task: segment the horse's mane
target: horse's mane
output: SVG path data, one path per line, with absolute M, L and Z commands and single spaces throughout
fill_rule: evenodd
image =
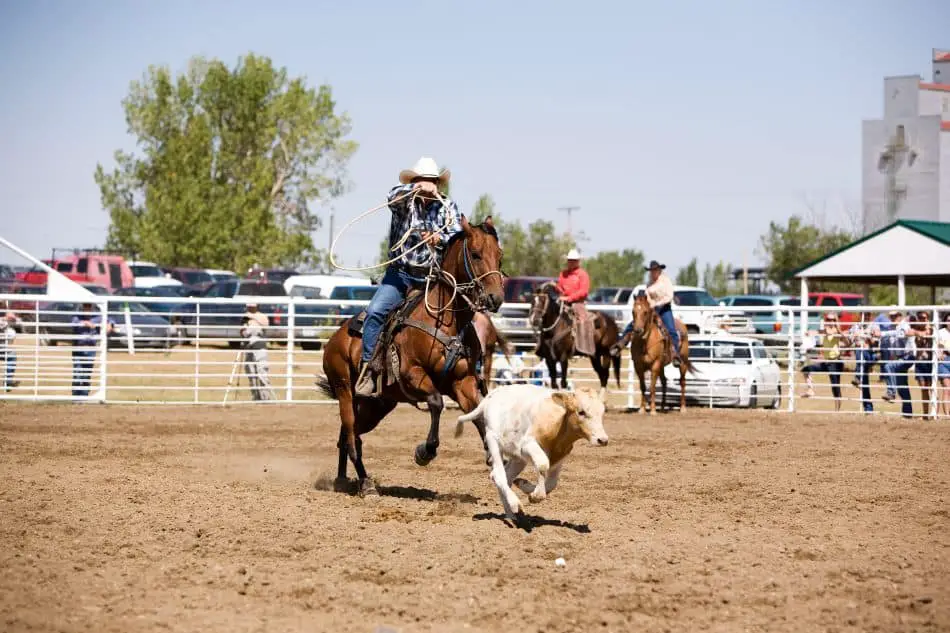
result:
M 499 240 L 498 235 L 496 230 L 493 226 L 483 223 L 476 225 L 472 225 L 472 228 L 477 229 L 494 238 L 497 243 Z M 453 234 L 446 243 L 445 250 L 447 251 L 454 243 L 463 238 L 465 234 L 464 231 L 460 231 Z

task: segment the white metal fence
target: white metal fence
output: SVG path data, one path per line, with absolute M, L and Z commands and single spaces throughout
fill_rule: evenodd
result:
M 88 315 L 81 305 L 52 296 L 0 295 L 0 318 L 11 312 L 20 325 L 8 328 L 0 321 L 0 400 L 57 400 L 126 403 L 180 403 L 331 402 L 320 397 L 313 384 L 322 371 L 322 345 L 344 319 L 360 310 L 367 302 L 259 297 L 260 311 L 268 316 L 266 353 L 249 359 L 240 324 L 248 298 L 229 299 L 99 296 Z M 853 325 L 861 319 L 855 308 L 799 308 L 781 307 L 677 307 L 678 315 L 708 331 L 690 333 L 690 358 L 700 371 L 687 377 L 688 406 L 762 407 L 809 412 L 868 412 L 936 418 L 950 416 L 950 327 L 945 320 L 950 306 L 901 307 L 900 312 L 916 319 L 912 344 L 892 334 L 893 322 L 882 323 L 882 337 L 868 346 Z M 492 382 L 529 381 L 547 384 L 547 367 L 533 355 L 534 335 L 526 323 L 527 304 L 504 304 L 495 322 L 516 348 L 510 366 L 500 350 L 495 353 Z M 640 407 L 640 389 L 627 350 L 622 353 L 621 385 L 617 388 L 612 371 L 608 390 L 611 407 L 633 409 Z M 568 376 L 571 386 L 599 384 L 588 359 L 574 358 Z M 824 314 L 839 314 L 843 338 L 820 337 Z M 678 372 L 667 366 L 669 404 L 679 406 Z M 867 320 L 881 319 L 896 308 L 874 307 Z M 736 326 L 740 320 L 745 325 L 739 335 L 716 328 L 712 323 Z M 714 318 L 725 310 L 743 317 L 732 321 Z M 101 322 L 112 323 L 110 336 L 98 335 Z M 250 382 L 263 370 L 263 383 Z M 603 307 L 616 313 L 618 306 Z

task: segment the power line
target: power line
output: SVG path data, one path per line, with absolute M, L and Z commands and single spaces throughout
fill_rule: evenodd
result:
M 573 237 L 572 223 L 572 219 L 573 213 L 579 210 L 581 208 L 578 206 L 565 206 L 563 207 L 559 207 L 558 210 L 567 213 L 567 219 L 568 227 L 567 232 L 569 236 Z

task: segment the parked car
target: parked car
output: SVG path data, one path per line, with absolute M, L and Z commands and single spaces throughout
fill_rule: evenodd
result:
M 306 350 L 315 350 L 320 348 L 324 339 L 328 338 L 347 316 L 356 314 L 362 309 L 358 306 L 339 304 L 312 304 L 298 303 L 307 297 L 297 294 L 294 298 L 295 302 L 294 331 L 295 340 Z M 375 294 L 378 286 L 356 285 L 354 286 L 335 286 L 330 294 L 329 300 L 346 301 L 370 301 Z M 307 286 L 294 286 L 296 291 Z
M 189 296 L 186 293 L 188 287 L 180 284 L 175 286 L 136 287 L 119 289 L 115 294 L 116 296 L 181 298 Z M 160 314 L 173 323 L 181 323 L 183 318 L 187 314 L 186 310 L 195 304 L 164 302 L 141 303 L 149 310 Z
M 277 303 L 267 302 L 268 298 L 287 296 L 282 284 L 275 282 L 263 282 L 248 280 L 213 282 L 201 297 L 208 298 L 244 298 L 245 303 L 202 304 L 199 313 L 196 304 L 189 304 L 183 317 L 184 330 L 188 337 L 193 339 L 199 336 L 198 328 L 200 325 L 200 338 L 205 339 L 210 338 L 227 339 L 230 346 L 237 348 L 240 344 L 241 318 L 246 310 L 246 301 L 254 299 L 258 306 L 258 310 L 268 316 L 270 324 L 266 335 L 270 337 L 285 338 L 280 329 L 284 323 L 286 302 Z
M 163 315 L 149 311 L 144 304 L 119 300 L 109 300 L 107 309 L 116 326 L 107 343 L 109 347 L 127 347 L 129 332 L 124 316 L 125 306 L 129 307 L 132 339 L 135 348 L 163 348 L 171 346 L 177 342 L 176 330 Z M 48 345 L 55 345 L 61 342 L 71 344 L 76 339 L 71 321 L 81 308 L 81 302 L 54 302 L 45 306 L 40 329 L 40 341 Z
M 587 303 L 594 304 L 624 304 L 628 302 L 633 291 L 633 287 L 603 287 L 592 290 L 588 297 Z
M 180 286 L 182 282 L 172 277 L 156 264 L 152 262 L 142 261 L 131 261 L 127 263 L 133 274 L 133 287 Z
M 697 373 L 687 375 L 686 398 L 689 403 L 702 406 L 762 407 L 774 409 L 780 407 L 782 392 L 781 371 L 776 361 L 760 340 L 723 334 L 690 336 L 689 358 Z M 667 404 L 679 404 L 679 369 L 668 364 L 663 371 L 668 380 Z
M 809 306 L 820 307 L 858 307 L 866 305 L 866 298 L 861 294 L 853 293 L 831 292 L 809 292 L 808 299 Z M 860 317 L 860 312 L 839 312 L 839 322 L 849 324 L 858 321 Z M 809 323 L 814 319 L 817 327 L 821 317 L 821 312 L 816 313 L 809 310 Z
M 298 275 L 298 271 L 291 269 L 279 269 L 275 268 L 269 269 L 263 269 L 255 267 L 247 272 L 246 279 L 251 280 L 271 282 L 282 283 L 292 276 Z
M 683 322 L 690 334 L 725 331 L 741 335 L 750 335 L 756 332 L 751 320 L 740 311 L 724 308 L 702 287 L 674 285 L 673 315 Z M 589 309 L 609 314 L 615 318 L 621 330 L 632 320 L 632 310 L 634 301 L 637 295 L 647 287 L 643 283 L 634 288 L 625 305 L 619 306 L 615 304 L 588 304 Z M 701 309 L 693 310 L 681 310 L 687 306 Z
M 215 282 L 219 281 L 238 280 L 239 278 L 235 272 L 229 270 L 213 269 L 204 269 L 212 278 Z
M 57 258 L 53 267 L 59 272 L 63 273 L 77 281 L 93 284 L 107 288 L 110 292 L 134 284 L 134 276 L 123 256 L 105 253 L 100 251 L 88 250 L 90 251 L 77 251 L 75 254 Z M 39 271 L 31 283 L 46 284 L 46 271 Z
M 209 286 L 215 281 L 211 275 L 203 269 L 182 267 L 174 267 L 168 269 L 173 278 L 184 284 L 191 286 Z
M 728 295 L 719 300 L 720 305 L 738 308 L 746 307 L 773 308 L 769 310 L 744 311 L 745 315 L 751 320 L 757 333 L 763 335 L 776 338 L 786 338 L 789 333 L 789 321 L 788 308 L 800 306 L 800 298 L 787 295 Z

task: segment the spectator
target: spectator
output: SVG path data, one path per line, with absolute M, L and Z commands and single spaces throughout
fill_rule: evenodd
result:
M 875 363 L 875 354 L 881 334 L 876 321 L 871 321 L 871 312 L 863 312 L 860 317 L 860 321 L 854 324 L 849 331 L 850 342 L 853 347 L 856 361 L 855 370 L 855 378 L 851 383 L 857 388 L 861 388 L 861 396 L 862 408 L 865 413 L 873 413 L 873 405 L 870 392 L 870 374 Z
M 72 357 L 73 368 L 72 395 L 76 397 L 88 396 L 99 336 L 101 335 L 101 315 L 93 313 L 94 305 L 85 301 L 81 306 L 81 312 L 73 316 L 71 322 L 74 335 Z M 114 331 L 114 323 L 110 317 L 106 324 L 107 335 Z
M 253 400 L 273 400 L 269 375 L 267 344 L 264 331 L 269 327 L 269 320 L 267 316 L 259 311 L 257 303 L 248 303 L 242 321 L 241 335 L 245 340 L 243 345 L 245 349 L 243 353 L 245 370 L 251 390 Z
M 944 317 L 943 327 L 939 329 L 938 334 L 939 361 L 938 368 L 938 379 L 941 386 L 940 406 L 944 416 L 950 416 L 950 313 L 946 313 Z
M 818 343 L 822 361 L 805 366 L 802 370 L 807 386 L 806 391 L 803 397 L 815 397 L 814 386 L 811 376 L 812 372 L 826 372 L 829 377 L 836 412 L 840 410 L 841 401 L 840 377 L 843 367 L 841 359 L 841 344 L 847 340 L 840 327 L 837 315 L 828 313 L 824 318 L 822 330 Z
M 908 372 L 912 365 L 916 354 L 916 342 L 914 334 L 903 314 L 895 311 L 892 317 L 894 328 L 892 333 L 890 350 L 892 360 L 883 364 L 884 375 L 887 382 L 887 390 L 883 397 L 886 402 L 893 402 L 899 394 L 902 401 L 902 414 L 906 417 L 911 417 L 913 413 L 912 401 L 908 383 Z
M 0 321 L 0 363 L 2 363 L 2 381 L 4 390 L 8 392 L 20 384 L 14 379 L 17 358 L 14 346 L 14 341 L 18 333 L 22 331 L 22 322 L 14 312 L 9 309 L 9 302 L 6 302 Z
M 894 351 L 895 321 L 900 312 L 895 309 L 887 313 L 882 312 L 878 314 L 874 322 L 877 326 L 880 332 L 879 359 L 882 371 L 879 381 L 886 384 L 886 377 L 883 372 L 884 364 L 892 359 Z

